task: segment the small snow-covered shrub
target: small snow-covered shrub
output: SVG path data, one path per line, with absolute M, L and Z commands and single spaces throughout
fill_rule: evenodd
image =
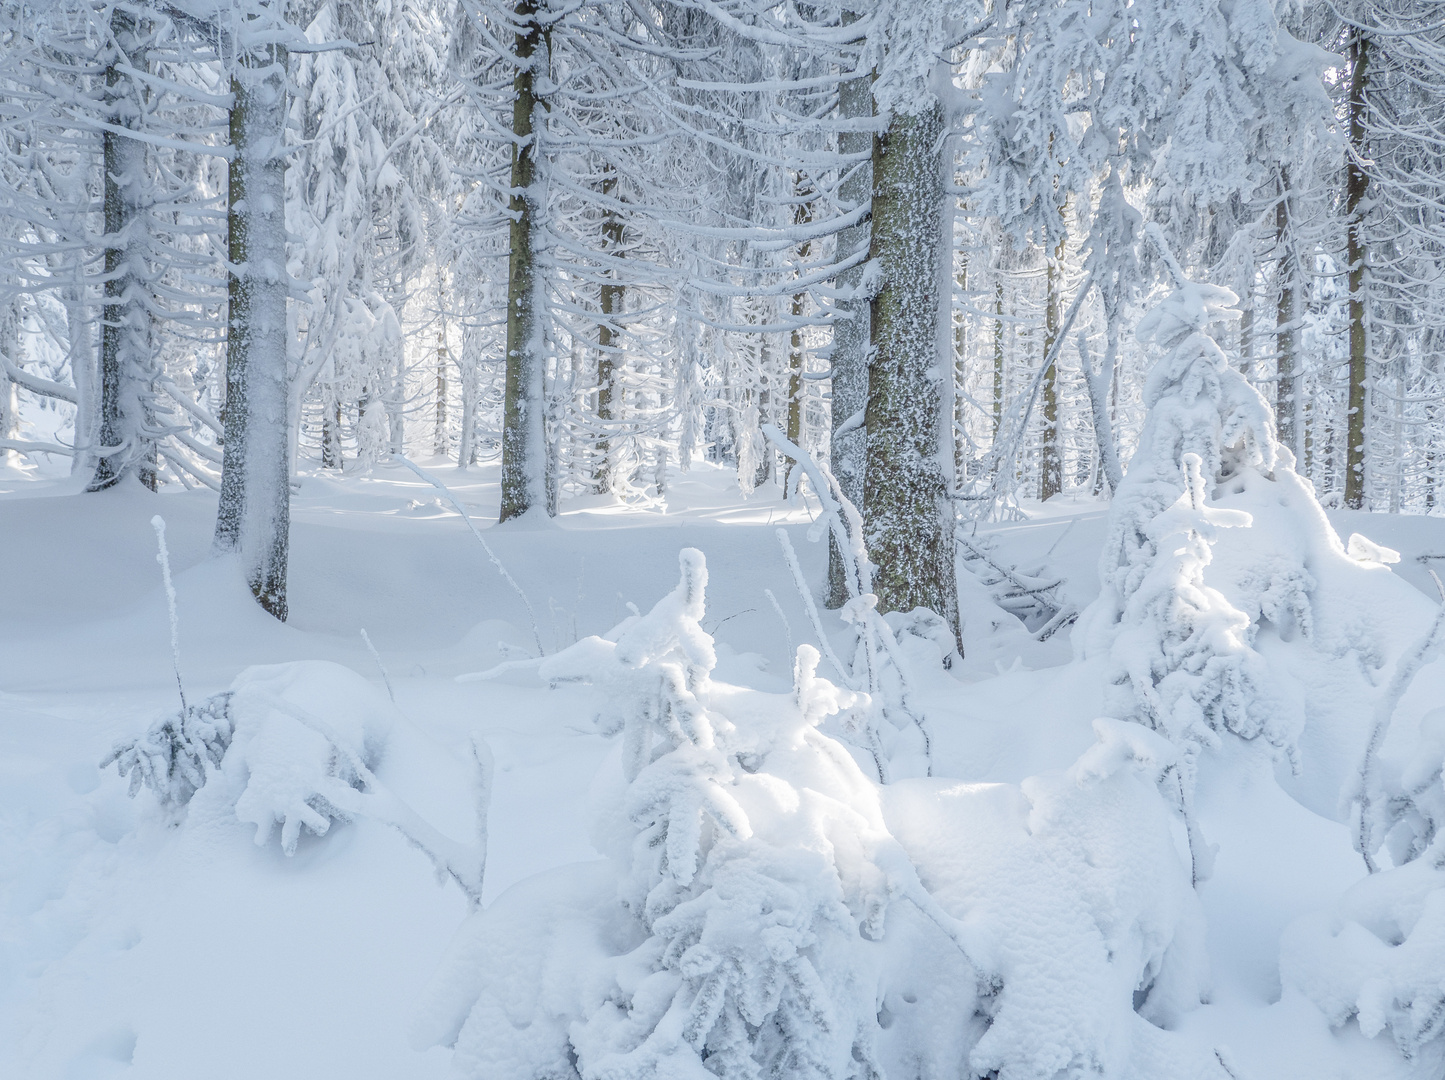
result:
M 570 1016 L 511 1017 L 503 1002 L 514 995 L 472 986 L 437 1009 L 460 1019 L 432 1037 L 455 1044 L 458 1062 L 475 1076 L 580 1076 L 588 1080 L 790 1077 L 846 1078 L 877 1075 L 879 945 L 893 908 L 905 901 L 931 931 L 918 936 L 962 958 L 951 921 L 938 910 L 884 824 L 877 791 L 842 745 L 816 731 L 819 722 L 856 702 L 856 696 L 817 676 L 818 653 L 810 646 L 799 647 L 792 694 L 773 695 L 712 683 L 713 643 L 701 628 L 707 572 L 701 552 L 682 551 L 680 585 L 644 616 L 631 618 L 606 638 L 587 638 L 540 665 L 547 680 L 588 680 L 601 691 L 600 725 L 621 735 L 621 771 L 611 828 L 600 841 L 619 860 L 616 898 L 632 931 L 620 934 L 614 918 L 597 917 L 632 946 L 574 974 L 578 997 L 559 996 Z M 963 1020 L 973 1015 L 972 968 L 964 960 Z M 534 1026 L 553 1033 L 539 1043 Z
M 139 738 L 119 742 L 100 764 L 101 769 L 115 763 L 121 777 L 130 777 L 129 794 L 133 798 L 143 786 L 152 790 L 160 802 L 170 810 L 183 806 L 206 781 L 208 767 L 218 767 L 231 742 L 234 724 L 230 709 L 230 691 L 213 696 L 198 705 L 190 705 L 156 722 Z
M 232 685 L 232 711 L 237 721 L 232 745 L 221 768 L 246 783 L 234 806 L 238 820 L 255 825 L 257 846 L 265 844 L 280 824 L 280 844 L 287 854 L 294 852 L 302 827 L 324 836 L 333 820 L 349 820 L 360 808 L 357 797 L 364 786 L 364 777 L 379 757 L 393 720 L 393 709 L 366 680 L 343 666 L 315 662 L 246 669 Z
M 1110 508 L 1109 526 L 1100 566 L 1101 595 L 1081 620 L 1079 634 L 1085 655 L 1107 655 L 1114 670 L 1113 708 L 1117 716 L 1134 718 L 1193 750 L 1212 743 L 1226 730 L 1246 739 L 1262 738 L 1283 753 L 1290 754 L 1304 720 L 1300 709 L 1274 688 L 1266 666 L 1254 648 L 1252 618 L 1204 581 L 1218 527 L 1248 528 L 1253 522 L 1249 514 L 1209 506 L 1219 487 L 1245 475 L 1294 480 L 1290 456 L 1277 445 L 1269 405 L 1232 365 L 1209 332 L 1214 323 L 1238 317 L 1237 298 L 1227 289 L 1188 281 L 1143 318 L 1137 336 L 1166 350 L 1148 376 L 1144 396 L 1148 411 L 1136 454 Z M 1255 584 L 1254 613 L 1291 611 L 1296 622 L 1308 629 L 1311 580 L 1301 564 L 1273 568 Z
M 1371 778 L 1377 788 L 1373 804 L 1380 812 L 1376 820 L 1364 823 L 1370 828 L 1367 844 L 1373 849 L 1376 843 L 1384 845 L 1396 867 L 1418 859 L 1428 851 L 1445 826 L 1445 709 L 1437 708 L 1424 713 L 1412 739 L 1401 738 L 1398 742 L 1410 744 L 1394 753 L 1384 752 Z
M 141 737 L 119 743 L 101 765 L 116 764 L 122 776 L 131 775 L 130 794 L 148 786 L 169 810 L 183 806 L 215 775 L 222 774 L 235 794 L 234 806 L 237 819 L 255 826 L 257 845 L 266 843 L 279 823 L 283 851 L 293 853 L 303 827 L 321 836 L 334 820 L 347 820 L 357 809 L 363 778 L 380 754 L 393 719 L 393 708 L 360 676 L 340 665 L 323 662 L 301 662 L 243 670 L 229 689 L 186 711 L 157 721 Z
M 1445 847 L 1437 840 L 1421 857 L 1401 867 L 1371 875 L 1349 890 L 1330 911 L 1300 918 L 1287 928 L 1281 944 L 1281 976 L 1286 992 L 1298 992 L 1314 1003 L 1335 1028 L 1355 1019 L 1363 1035 L 1372 1038 L 1387 1030 L 1420 1080 L 1434 1080 L 1445 1073 Z

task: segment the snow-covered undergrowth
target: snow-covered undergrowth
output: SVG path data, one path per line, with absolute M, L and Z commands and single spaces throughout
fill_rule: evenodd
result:
M 946 1075 L 967 1061 L 974 1074 L 1046 1080 L 1066 1070 L 1160 1077 L 1201 1075 L 1209 1050 L 1159 1031 L 1199 1003 L 1205 980 L 1201 919 L 1169 811 L 1154 786 L 1175 755 L 1167 742 L 1138 726 L 1098 720 L 1098 741 L 1069 770 L 1012 784 L 971 788 L 919 780 L 880 790 L 842 744 L 817 730 L 822 721 L 859 701 L 817 675 L 817 649 L 798 648 L 791 693 L 764 694 L 713 680 L 714 644 L 701 628 L 707 574 L 700 551 L 682 551 L 680 585 L 646 615 L 629 619 L 604 638 L 586 638 L 539 666 L 544 680 L 590 682 L 599 692 L 598 725 L 621 740 L 599 793 L 595 841 L 610 861 L 551 875 L 538 887 L 571 895 L 554 905 L 544 943 L 517 956 L 517 943 L 534 936 L 537 893 L 526 883 L 472 920 L 437 983 L 419 1038 L 454 1045 L 461 1075 L 623 1078 L 892 1077 Z M 913 845 L 899 844 L 884 809 L 883 790 Z
M 164 597 L 156 587 L 152 496 L 9 493 L 0 503 L 15 558 L 64 560 L 72 576 L 10 583 L 0 627 L 0 1075 L 30 1077 L 488 1077 L 764 1076 L 1226 1078 L 1436 1080 L 1440 1070 L 1442 668 L 1427 641 L 1438 606 L 1416 555 L 1445 550 L 1439 521 L 1324 513 L 1281 458 L 1253 461 L 1229 431 L 1229 376 L 1198 354 L 1161 385 L 1155 409 L 1193 417 L 1189 439 L 1160 438 L 1154 489 L 1141 486 L 1133 534 L 1100 502 L 1028 507 L 1029 520 L 980 528 L 999 561 L 1063 580 L 1057 599 L 1084 611 L 1071 660 L 1064 633 L 1041 642 L 980 588 L 951 667 L 926 615 L 885 616 L 862 627 L 805 603 L 775 531 L 785 529 L 806 586 L 822 582 L 826 546 L 807 543 L 817 503 L 780 510 L 767 490 L 740 503 L 723 469 L 676 480 L 667 517 L 599 505 L 565 513 L 555 526 L 489 529 L 487 541 L 535 606 L 536 621 L 447 505 L 399 467 L 362 479 L 305 478 L 298 501 L 293 621 L 280 627 L 206 556 L 215 502 L 204 493 L 165 495 L 189 711 L 177 712 Z M 478 522 L 495 510 L 494 473 L 454 485 Z M 358 627 L 366 626 L 396 693 L 391 703 Z M 118 741 L 126 777 L 94 767 Z M 1254 694 L 1273 694 L 1285 711 L 1252 714 Z M 1137 538 L 1130 571 L 1109 537 Z M 481 681 L 455 681 L 499 657 L 507 660 Z M 869 725 L 894 772 L 882 784 Z M 1378 728 L 1369 776 L 1356 779 Z

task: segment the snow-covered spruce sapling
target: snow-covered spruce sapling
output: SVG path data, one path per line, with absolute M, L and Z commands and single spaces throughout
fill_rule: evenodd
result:
M 486 848 L 486 806 L 490 796 L 492 753 L 479 737 L 472 742 L 479 834 L 477 844 L 462 844 L 442 834 L 373 772 L 399 721 L 394 707 L 357 673 L 334 663 L 310 661 L 245 669 L 226 691 L 179 715 L 162 718 L 136 739 L 121 741 L 101 765 L 117 764 L 122 776 L 130 774 L 132 797 L 144 786 L 172 813 L 189 804 L 204 790 L 213 805 L 228 806 L 237 821 L 255 826 L 255 844 L 265 846 L 278 832 L 282 852 L 293 855 L 304 830 L 323 837 L 335 822 L 363 816 L 390 826 L 430 858 L 439 875 L 455 879 L 474 906 L 480 903 Z
M 876 790 L 842 746 L 815 730 L 824 719 L 856 703 L 856 695 L 816 676 L 819 654 L 810 644 L 798 647 L 791 695 L 755 695 L 712 685 L 713 644 L 701 627 L 707 574 L 702 553 L 686 548 L 680 555 L 680 585 L 645 615 L 626 620 L 610 637 L 586 639 L 542 663 L 544 679 L 585 679 L 602 691 L 602 727 L 622 734 L 623 808 L 634 834 L 620 898 L 646 939 L 616 965 L 616 988 L 570 1031 L 581 1076 L 725 1077 L 878 1075 L 873 1046 L 877 1024 L 868 941 L 879 939 L 892 901 L 905 898 L 956 941 L 955 925 L 934 904 L 883 823 Z
M 98 766 L 103 769 L 114 763 L 122 777 L 130 777 L 129 793 L 133 798 L 143 786 L 150 788 L 169 811 L 181 807 L 205 783 L 207 766 L 219 766 L 231 742 L 234 724 L 230 712 L 230 693 L 215 695 L 194 708 L 188 704 L 180 671 L 178 618 L 163 520 L 158 514 L 150 520 L 159 545 L 156 560 L 160 564 L 168 608 L 171 657 L 181 710 L 156 722 L 138 739 L 119 741 Z
M 1107 654 L 1114 669 L 1112 711 L 1161 731 L 1186 749 L 1185 762 L 1227 730 L 1244 739 L 1260 738 L 1291 760 L 1304 716 L 1274 687 L 1263 660 L 1252 646 L 1251 619 L 1203 581 L 1217 527 L 1250 527 L 1250 515 L 1207 506 L 1211 490 L 1252 475 L 1311 500 L 1276 440 L 1268 404 L 1230 362 L 1212 335 L 1214 325 L 1238 318 L 1237 297 L 1227 289 L 1185 280 L 1140 322 L 1137 336 L 1166 350 L 1150 373 L 1145 389 L 1146 416 L 1137 451 L 1112 502 L 1100 565 L 1101 593 L 1078 625 L 1085 655 Z M 1267 581 L 1271 604 L 1300 610 L 1307 625 L 1311 579 L 1300 565 L 1285 573 L 1272 567 Z

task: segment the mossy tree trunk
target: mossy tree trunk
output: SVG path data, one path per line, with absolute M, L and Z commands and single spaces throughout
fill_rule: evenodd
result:
M 870 312 L 871 339 L 866 416 L 867 448 L 863 511 L 867 549 L 875 566 L 874 587 L 881 612 L 927 607 L 945 617 L 957 633 L 953 517 L 941 454 L 952 454 L 944 429 L 942 380 L 950 370 L 939 354 L 940 293 L 943 198 L 941 149 L 944 126 L 942 106 L 935 100 L 916 114 L 893 113 L 884 131 L 874 137 L 871 254 L 878 277 Z

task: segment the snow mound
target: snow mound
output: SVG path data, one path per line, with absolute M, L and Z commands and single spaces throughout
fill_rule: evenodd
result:
M 982 1003 L 989 1024 L 968 1059 L 973 1074 L 1044 1080 L 1066 1075 L 1152 1078 L 1224 1076 L 1210 1047 L 1166 1030 L 1201 1002 L 1207 983 L 1203 917 L 1193 890 L 1187 845 L 1156 782 L 1177 754 L 1165 739 L 1135 724 L 1101 718 L 1093 724 L 1098 741 L 1069 769 L 1028 778 L 1020 784 L 965 784 L 941 780 L 901 782 L 883 789 L 888 824 L 917 866 L 922 880 L 944 909 L 970 929 L 969 941 L 993 991 Z
M 1367 1039 L 1388 1031 L 1416 1077 L 1433 1078 L 1445 1074 L 1445 849 L 1438 842 L 1426 855 L 1406 865 L 1365 878 L 1346 893 L 1331 911 L 1303 917 L 1287 928 L 1281 943 L 1281 976 L 1286 988 L 1311 1000 L 1335 1028 L 1354 1020 Z
M 395 718 L 394 709 L 361 676 L 340 665 L 319 660 L 245 669 L 225 692 L 156 722 L 141 737 L 118 744 L 101 765 L 115 763 L 122 776 L 129 774 L 132 797 L 145 785 L 167 809 L 178 810 L 217 772 L 221 774 L 239 820 L 256 826 L 256 845 L 267 844 L 279 823 L 281 848 L 288 854 L 294 853 L 303 827 L 324 836 L 333 820 L 346 820 L 358 810 L 357 794 L 380 755 Z

